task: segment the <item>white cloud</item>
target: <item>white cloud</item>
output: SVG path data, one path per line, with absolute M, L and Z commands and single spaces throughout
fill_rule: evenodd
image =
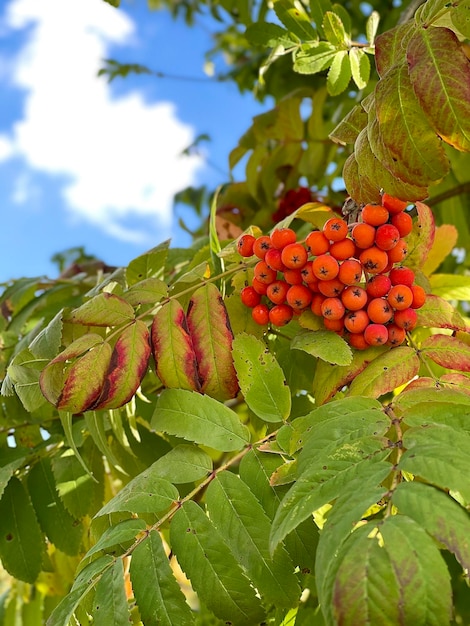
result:
M 174 106 L 170 103 L 147 103 L 137 91 L 113 100 L 106 80 L 95 77 L 110 44 L 131 45 L 136 35 L 136 26 L 126 14 L 99 0 L 12 0 L 7 8 L 5 24 L 8 29 L 29 28 L 27 43 L 14 61 L 11 75 L 13 83 L 26 92 L 23 118 L 14 125 L 10 138 L 0 136 L 0 161 L 14 154 L 22 156 L 30 166 L 46 173 L 65 176 L 64 196 L 68 209 L 78 217 L 93 223 L 115 237 L 132 241 L 144 240 L 148 234 L 129 230 L 119 222 L 133 215 L 148 217 L 155 224 L 169 228 L 173 193 L 195 182 L 195 174 L 202 161 L 198 156 L 179 157 L 180 152 L 194 140 L 194 130 L 179 120 Z

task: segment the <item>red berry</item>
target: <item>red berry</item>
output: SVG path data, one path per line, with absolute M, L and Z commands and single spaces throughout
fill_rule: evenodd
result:
M 248 234 L 244 234 L 239 238 L 237 243 L 237 247 L 239 254 L 243 257 L 249 257 L 253 255 L 253 249 L 256 238 L 252 235 Z
M 292 319 L 293 315 L 293 309 L 288 305 L 284 304 L 280 304 L 274 306 L 269 312 L 269 320 L 273 325 L 278 326 L 283 326 L 287 324 Z
M 269 321 L 269 310 L 266 304 L 259 304 L 252 309 L 252 317 L 255 322 L 260 325 L 266 325 Z
M 392 285 L 389 277 L 383 274 L 378 274 L 370 278 L 367 283 L 366 290 L 369 296 L 375 298 L 387 296 L 390 289 Z
M 281 229 L 276 229 L 270 234 L 271 242 L 274 247 L 275 248 L 280 250 L 289 244 L 296 242 L 297 237 L 295 231 L 289 228 L 279 228 Z
M 271 241 L 269 236 L 263 235 L 256 239 L 253 245 L 253 253 L 259 258 L 264 260 L 266 253 L 272 246 Z
M 382 205 L 388 210 L 390 214 L 396 214 L 401 212 L 405 210 L 409 203 L 409 202 L 404 201 L 394 197 L 386 193 L 383 193 L 382 198 Z
M 255 290 L 253 286 L 247 286 L 243 288 L 240 294 L 241 300 L 245 306 L 252 308 L 259 304 L 261 300 L 261 295 Z
M 389 276 L 392 285 L 397 285 L 402 284 L 412 287 L 415 277 L 415 273 L 410 268 L 404 267 L 395 267 L 390 270 Z
M 388 331 L 386 325 L 375 323 L 373 323 L 368 325 L 364 331 L 364 338 L 367 344 L 373 346 L 377 346 L 386 344 L 388 340 Z
M 390 250 L 395 247 L 398 242 L 400 238 L 400 233 L 398 229 L 392 224 L 383 224 L 377 228 L 375 238 L 375 245 L 379 248 L 386 251 Z

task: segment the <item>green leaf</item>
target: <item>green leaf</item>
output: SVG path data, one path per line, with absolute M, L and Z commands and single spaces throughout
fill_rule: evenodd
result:
M 210 484 L 206 494 L 206 502 L 210 518 L 218 530 L 224 535 L 224 539 L 234 555 L 267 603 L 280 607 L 289 608 L 297 604 L 301 592 L 294 573 L 294 567 L 284 547 L 280 547 L 271 557 L 269 550 L 270 521 L 256 498 L 245 483 L 232 473 L 226 472 L 217 476 Z
M 380 14 L 374 10 L 369 16 L 366 23 L 366 34 L 367 40 L 371 46 L 374 44 L 375 38 L 377 32 L 380 19 Z
M 233 340 L 233 356 L 240 386 L 246 402 L 251 410 L 261 419 L 268 422 L 279 422 L 288 418 L 291 408 L 291 398 L 290 391 L 286 384 L 284 373 L 273 355 L 268 351 L 264 342 L 246 334 L 240 334 Z
M 370 64 L 368 56 L 361 48 L 353 47 L 349 52 L 349 59 L 352 77 L 358 89 L 364 89 L 368 84 L 370 76 Z
M 146 524 L 144 520 L 136 518 L 126 519 L 106 529 L 99 539 L 96 544 L 91 547 L 83 558 L 84 561 L 94 555 L 100 552 L 110 552 L 112 556 L 116 556 L 116 547 L 118 546 L 123 550 L 128 548 L 135 540 L 139 534 L 146 530 Z
M 400 460 L 398 467 L 445 490 L 458 491 L 466 502 L 470 504 L 470 486 L 467 479 L 470 468 L 470 433 L 464 432 L 460 429 L 443 424 L 424 423 L 408 430 L 403 434 L 403 444 L 406 450 Z
M 286 27 L 288 31 L 293 33 L 303 41 L 316 40 L 317 36 L 316 32 L 310 21 L 309 17 L 302 5 L 291 0 L 274 0 L 273 5 L 274 10 L 281 23 Z
M 95 597 L 93 603 L 93 615 L 96 626 L 128 626 L 131 618 L 124 585 L 124 571 L 122 559 L 116 559 L 115 564 L 104 572 L 96 587 Z
M 462 151 L 470 151 L 470 67 L 461 45 L 454 33 L 446 28 L 434 27 L 427 29 L 417 29 L 408 43 L 407 52 L 407 61 L 412 85 L 424 111 L 435 131 L 444 141 Z
M 181 567 L 191 582 L 201 601 L 219 618 L 237 624 L 256 624 L 264 618 L 264 612 L 254 590 L 230 551 L 228 551 L 224 537 L 218 532 L 201 508 L 194 501 L 187 501 L 176 513 L 170 525 L 170 538 L 171 546 Z
M 455 29 L 467 39 L 470 38 L 470 13 L 469 9 L 468 0 L 464 0 L 453 4 L 450 14 L 451 21 Z
M 274 48 L 280 44 L 287 48 L 298 45 L 299 42 L 297 37 L 277 24 L 266 22 L 256 22 L 249 25 L 245 32 L 245 36 L 251 44 Z
M 84 413 L 84 418 L 87 430 L 90 434 L 93 441 L 96 446 L 112 465 L 125 474 L 127 472 L 122 468 L 118 459 L 115 455 L 109 444 L 103 415 L 94 411 L 88 411 Z
M 386 626 L 395 626 L 398 622 L 438 626 L 450 623 L 451 591 L 447 569 L 438 549 L 422 529 L 411 520 L 397 516 L 387 518 L 377 534 L 373 532 L 372 524 L 361 527 L 351 535 L 340 558 L 341 562 L 332 591 L 334 620 L 348 626 L 368 621 Z M 435 594 L 435 584 L 442 585 L 442 593 Z
M 67 321 L 86 326 L 117 326 L 134 320 L 134 310 L 132 306 L 121 297 L 111 293 L 106 292 L 102 292 L 86 302 L 78 308 L 72 311 Z
M 134 396 L 146 371 L 150 355 L 149 332 L 145 323 L 137 319 L 135 322 L 128 326 L 121 332 L 112 352 L 110 366 L 107 372 L 102 391 L 96 403 L 88 408 L 99 409 L 114 409 L 123 406 Z
M 312 17 L 314 23 L 319 31 L 323 34 L 322 29 L 322 25 L 324 17 L 325 11 L 332 11 L 332 6 L 330 0 L 310 0 L 309 4 Z
M 165 282 L 157 278 L 150 277 L 138 282 L 130 286 L 128 290 L 123 293 L 122 297 L 133 307 L 144 304 L 148 304 L 155 305 L 168 295 L 168 288 Z
M 31 469 L 28 476 L 28 489 L 41 527 L 52 543 L 59 549 L 69 555 L 77 555 L 81 546 L 83 529 L 82 524 L 67 511 L 58 494 L 50 460 L 45 458 L 36 463 Z
M 66 412 L 58 411 L 60 421 L 65 435 L 65 439 L 67 443 L 73 451 L 77 459 L 87 474 L 93 477 L 91 471 L 87 466 L 80 453 L 75 442 L 72 424 L 72 415 L 70 412 Z
M 384 460 L 391 451 L 384 449 L 384 443 L 382 438 L 368 437 L 346 443 L 336 449 L 331 447 L 312 458 L 309 469 L 302 474 L 283 499 L 273 522 L 270 541 L 271 551 L 295 528 L 315 511 L 338 497 L 344 489 L 348 488 L 350 482 L 358 477 L 376 484 L 380 484 L 390 472 L 392 466 Z
M 165 265 L 168 255 L 170 240 L 167 240 L 140 256 L 131 261 L 126 269 L 126 277 L 128 285 L 133 285 L 139 283 L 144 280 L 150 278 L 156 278 L 163 279 Z
M 409 381 L 418 374 L 420 367 L 420 360 L 414 349 L 406 346 L 399 346 L 379 356 L 371 363 L 357 376 L 353 380 L 348 391 L 349 395 L 358 396 L 377 397 L 389 392 Z
M 197 359 L 197 363 L 202 392 L 220 401 L 224 401 L 234 398 L 238 391 L 238 383 L 231 354 L 233 336 L 226 308 L 222 297 L 215 284 L 209 283 L 195 291 L 191 298 L 188 306 L 187 317 L 188 328 L 192 339 Z
M 327 40 L 336 47 L 346 47 L 349 43 L 349 37 L 346 32 L 342 21 L 339 15 L 332 11 L 326 11 L 323 17 L 322 28 Z
M 197 359 L 192 338 L 187 325 L 187 320 L 182 306 L 177 300 L 171 299 L 168 303 L 164 304 L 154 317 L 151 329 L 151 339 L 152 351 L 156 364 L 157 374 L 165 387 L 172 388 L 179 388 L 197 391 L 201 388 L 197 363 Z
M 467 511 L 456 502 L 453 498 L 432 486 L 413 481 L 400 483 L 393 493 L 392 500 L 399 512 L 411 518 L 424 529 L 436 540 L 445 546 L 448 550 L 454 554 L 464 570 L 468 571 L 470 567 L 470 544 L 468 540 L 470 529 L 470 517 Z
M 176 488 L 168 481 L 159 477 L 158 473 L 156 473 L 152 465 L 128 483 L 109 501 L 95 514 L 95 518 L 115 512 L 127 511 L 133 513 L 152 513 L 161 514 L 167 511 L 173 504 L 179 500 L 179 494 Z
M 63 325 L 62 318 L 63 312 L 61 309 L 48 324 L 32 341 L 29 346 L 29 350 L 35 357 L 40 358 L 51 359 L 56 356 L 60 348 L 62 336 L 62 331 Z
M 351 111 L 344 117 L 329 135 L 329 138 L 333 141 L 344 145 L 349 144 L 354 144 L 361 130 L 364 129 L 367 124 L 367 114 L 361 105 L 355 105 Z
M 437 334 L 429 337 L 422 342 L 421 349 L 421 353 L 443 367 L 466 372 L 470 371 L 470 346 L 454 337 L 441 334 Z
M 12 477 L 8 483 L 0 500 L 0 557 L 3 567 L 11 576 L 29 583 L 34 583 L 42 568 L 42 560 L 44 552 L 44 542 L 41 531 L 36 518 L 35 512 L 27 492 L 17 477 Z
M 327 87 L 328 93 L 332 96 L 338 95 L 346 90 L 351 78 L 351 67 L 347 50 L 343 50 L 335 53 L 334 57 L 331 63 L 327 76 Z
M 465 320 L 457 310 L 446 300 L 437 295 L 427 294 L 425 303 L 421 308 L 417 310 L 417 325 L 420 326 L 435 328 L 446 328 L 456 330 L 462 330 L 468 332 L 469 330 Z M 434 275 L 431 279 L 434 283 L 434 276 L 437 280 L 439 276 L 447 277 L 447 275 Z M 451 286 L 454 278 L 459 278 L 456 276 L 449 276 Z M 443 283 L 442 291 L 446 292 L 445 279 Z
M 439 296 L 447 300 L 451 300 L 466 301 L 470 300 L 470 276 L 455 274 L 434 274 L 429 278 L 433 296 Z M 456 310 L 456 314 L 459 315 L 459 314 Z
M 150 424 L 154 430 L 163 432 L 223 451 L 232 451 L 239 450 L 249 443 L 249 431 L 240 421 L 236 413 L 221 403 L 210 397 L 185 390 L 174 389 L 163 391 L 158 398 L 155 410 Z
M 174 484 L 182 484 L 196 481 L 206 477 L 211 472 L 213 468 L 212 460 L 209 455 L 198 447 L 193 445 L 184 444 L 180 444 L 158 459 L 152 466 L 159 476 L 171 481 Z
M 40 371 L 44 365 L 44 359 L 36 359 L 27 348 L 18 352 L 7 367 L 7 380 L 13 383 L 14 389 L 25 409 L 29 412 L 34 412 L 46 402 L 40 388 Z M 2 392 L 5 393 L 3 385 L 2 386 Z
M 293 70 L 301 74 L 314 74 L 322 71 L 330 66 L 336 54 L 336 47 L 325 41 L 321 41 L 302 48 L 295 56 Z
M 6 451 L 2 449 L 2 462 L 3 464 L 0 468 L 0 499 L 5 489 L 5 488 L 15 472 L 20 467 L 27 461 L 27 455 L 24 450 L 12 449 L 11 453 L 6 453 Z
M 352 361 L 352 351 L 346 341 L 331 331 L 319 330 L 320 331 L 307 332 L 296 335 L 291 342 L 291 348 L 301 350 L 319 358 L 329 363 L 341 365 L 349 365 Z
M 149 535 L 133 551 L 130 569 L 132 586 L 142 621 L 147 626 L 172 626 L 176 624 L 180 626 L 189 626 L 195 622 L 193 616 L 170 567 L 168 558 L 163 547 L 160 535 L 155 531 L 150 531 Z

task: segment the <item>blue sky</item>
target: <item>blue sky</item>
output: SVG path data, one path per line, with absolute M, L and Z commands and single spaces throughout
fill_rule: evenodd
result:
M 250 95 L 242 97 L 234 85 L 208 80 L 204 70 L 204 52 L 211 47 L 210 32 L 214 23 L 206 16 L 193 29 L 173 20 L 166 12 L 149 12 L 145 0 L 123 1 L 119 11 L 101 0 L 0 0 L 0 189 L 2 224 L 0 252 L 0 282 L 23 276 L 56 275 L 56 267 L 49 261 L 54 254 L 78 245 L 112 265 L 125 265 L 136 256 L 171 236 L 174 245 L 188 245 L 189 239 L 177 225 L 177 217 L 185 214 L 185 207 L 178 207 L 176 217 L 172 207 L 174 193 L 189 185 L 214 187 L 228 178 L 221 172 L 228 170 L 228 154 L 255 115 L 270 106 L 256 103 Z M 203 79 L 192 81 L 136 76 L 109 82 L 96 76 L 104 58 L 145 64 L 159 72 Z M 181 157 L 181 153 L 201 133 L 208 133 L 212 141 L 202 143 L 198 155 Z

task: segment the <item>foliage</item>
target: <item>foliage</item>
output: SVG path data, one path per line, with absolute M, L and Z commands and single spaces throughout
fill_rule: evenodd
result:
M 230 155 L 231 168 L 245 161 L 245 178 L 215 192 L 204 234 L 185 250 L 163 243 L 118 269 L 74 252 L 57 279 L 24 278 L 7 283 L 0 298 L 1 391 L 0 438 L 0 559 L 11 583 L 0 598 L 0 624 L 215 624 L 404 624 L 440 626 L 470 622 L 469 566 L 470 342 L 468 258 L 454 252 L 468 244 L 468 211 L 464 211 L 468 178 L 468 3 L 427 0 L 412 16 L 376 2 L 367 18 L 356 3 L 274 1 L 274 13 L 263 3 L 160 2 L 192 21 L 206 7 L 235 31 L 266 91 L 276 98 L 276 107 L 257 117 Z M 344 217 L 354 224 L 364 203 L 380 201 L 382 191 L 414 203 L 407 264 L 427 293 L 425 305 L 417 311 L 418 324 L 401 347 L 378 346 L 356 351 L 306 311 L 282 328 L 258 326 L 239 298 L 259 258 L 239 256 L 236 239 L 243 232 L 257 236 L 273 227 L 293 227 L 301 240 L 338 212 L 348 193 Z M 280 222 L 279 205 L 293 190 L 301 206 L 292 201 Z M 233 78 L 249 88 L 249 79 L 234 71 Z

